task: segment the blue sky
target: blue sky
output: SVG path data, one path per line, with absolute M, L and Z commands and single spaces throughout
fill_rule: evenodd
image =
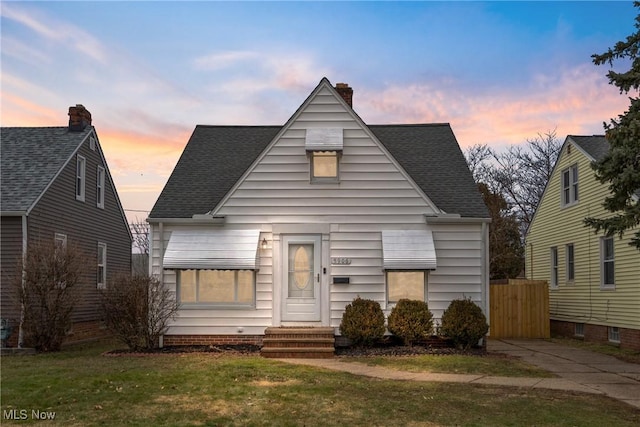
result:
M 354 110 L 368 123 L 450 122 L 462 148 L 481 142 L 500 148 L 554 129 L 562 140 L 568 134 L 603 133 L 602 123 L 626 110 L 629 100 L 606 81 L 607 68 L 592 65 L 590 55 L 603 52 L 633 32 L 637 11 L 630 2 L 126 2 L 1 2 L 1 126 L 65 126 L 68 107 L 81 102 L 90 110 L 120 196 L 130 216 L 144 217 L 155 201 L 196 124 L 284 124 L 324 75 L 333 83 L 348 82 L 354 89 Z

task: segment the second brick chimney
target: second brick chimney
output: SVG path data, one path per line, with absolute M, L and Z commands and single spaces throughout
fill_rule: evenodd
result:
M 83 105 L 79 104 L 75 106 L 71 106 L 68 113 L 69 117 L 69 131 L 83 131 L 86 127 L 91 125 L 92 121 L 91 114 Z
M 350 107 L 353 107 L 353 89 L 346 83 L 337 83 L 335 87 L 336 90 L 346 102 Z

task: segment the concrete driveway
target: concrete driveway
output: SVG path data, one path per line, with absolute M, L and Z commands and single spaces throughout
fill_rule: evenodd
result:
M 526 340 L 522 339 L 515 340 L 507 339 L 497 340 L 490 338 L 487 342 L 487 351 L 496 352 L 519 357 L 526 362 L 551 372 L 564 379 L 573 382 L 634 406 L 640 409 L 640 365 L 621 361 L 613 357 L 544 340 L 530 339 Z

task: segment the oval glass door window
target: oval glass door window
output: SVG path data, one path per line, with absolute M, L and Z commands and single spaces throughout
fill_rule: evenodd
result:
M 289 297 L 299 298 L 302 297 L 314 297 L 314 288 L 313 273 L 314 269 L 313 262 L 313 245 L 307 244 L 292 244 L 289 248 L 289 252 L 290 256 L 289 261 Z

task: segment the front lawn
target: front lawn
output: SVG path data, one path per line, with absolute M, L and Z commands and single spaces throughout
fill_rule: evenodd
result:
M 296 366 L 251 355 L 203 353 L 136 356 L 101 356 L 102 352 L 113 347 L 109 342 L 68 348 L 57 354 L 3 357 L 1 375 L 2 425 L 25 422 L 8 420 L 26 414 L 28 423 L 34 410 L 55 414 L 55 421 L 32 421 L 42 425 L 207 425 L 254 426 L 409 425 L 526 425 L 635 426 L 640 424 L 640 412 L 625 404 L 605 397 L 546 390 L 532 390 L 490 386 L 379 380 L 302 366 Z

